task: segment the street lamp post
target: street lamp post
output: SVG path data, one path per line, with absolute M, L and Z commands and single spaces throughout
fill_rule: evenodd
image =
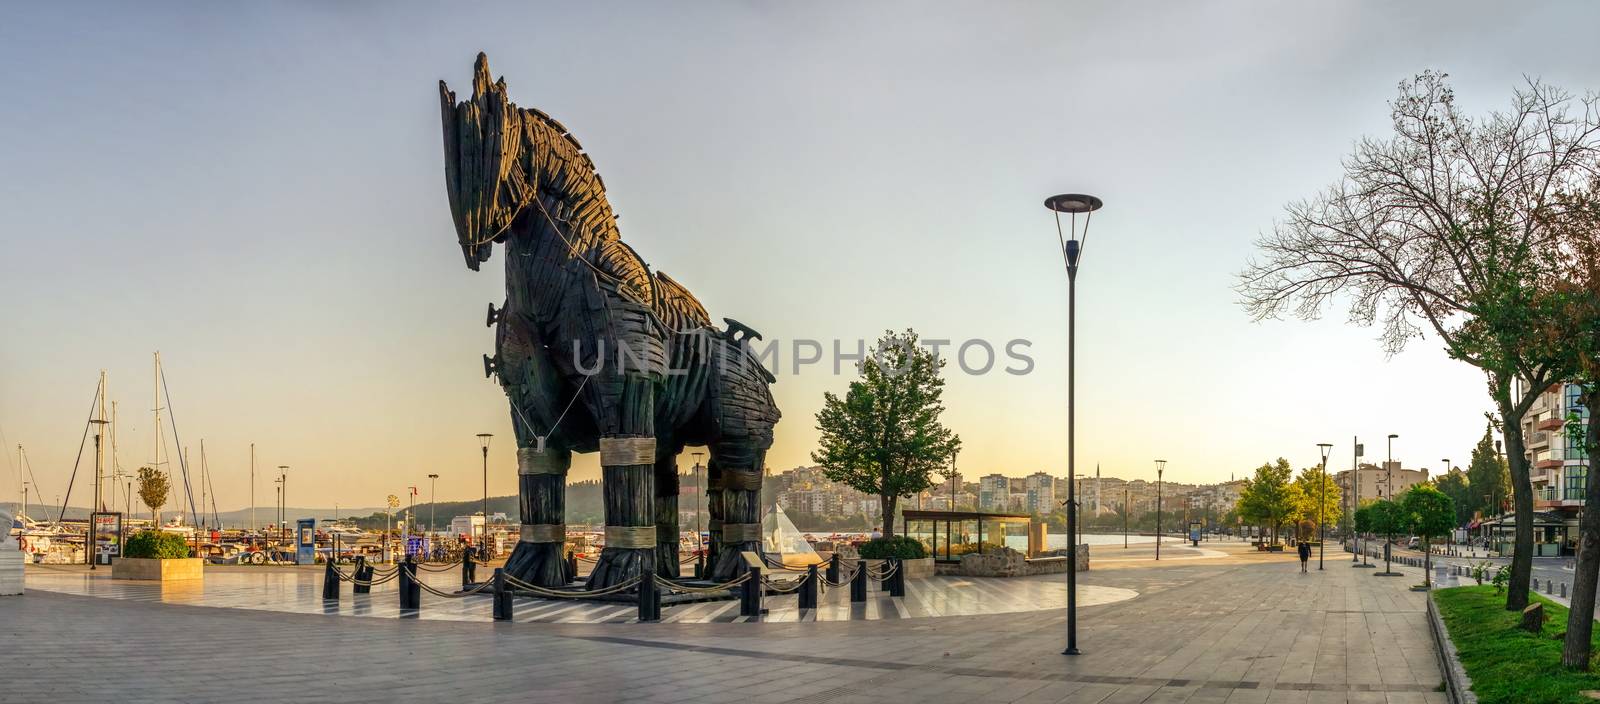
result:
M 1395 487 L 1393 481 L 1392 441 L 1399 436 L 1392 433 L 1387 435 L 1387 455 L 1385 467 L 1385 487 L 1387 491 L 1389 501 L 1393 502 L 1395 498 Z M 1393 545 L 1393 537 L 1392 533 L 1387 536 L 1384 548 L 1385 560 L 1385 573 L 1390 576 L 1394 575 L 1390 562 Z
M 1324 560 L 1326 535 L 1325 524 L 1326 491 L 1327 485 L 1326 464 L 1332 445 L 1328 443 L 1318 443 L 1321 453 L 1321 464 L 1319 474 L 1319 518 L 1318 522 L 1319 536 L 1319 571 L 1324 569 Z
M 440 476 L 435 473 L 431 473 L 426 476 L 430 479 L 430 526 L 429 535 L 431 539 L 436 530 L 436 481 Z
M 481 433 L 477 434 L 479 440 L 482 454 L 483 488 L 482 511 L 482 533 L 480 537 L 479 549 L 483 551 L 487 538 L 488 515 L 487 508 L 487 457 L 491 439 L 493 435 L 489 433 Z
M 1124 485 L 1124 502 L 1123 506 L 1124 524 L 1124 545 L 1125 551 L 1129 546 L 1129 541 L 1128 537 L 1129 531 L 1129 516 L 1130 512 L 1129 499 L 1129 489 L 1126 483 Z
M 1349 508 L 1349 523 L 1352 542 L 1352 567 L 1358 567 L 1358 555 L 1361 551 L 1361 536 L 1355 527 L 1355 515 L 1359 507 L 1360 481 L 1360 459 L 1363 449 L 1358 436 L 1353 436 L 1353 446 L 1352 485 L 1353 491 Z
M 1162 536 L 1162 477 L 1167 460 L 1155 460 L 1158 475 L 1157 490 L 1155 558 L 1159 562 Z
M 1073 485 L 1075 475 L 1075 281 L 1093 212 L 1101 208 L 1103 203 L 1098 197 L 1080 194 L 1061 194 L 1046 199 L 1045 206 L 1053 212 L 1058 231 L 1058 241 L 1067 271 L 1069 284 L 1068 339 L 1068 488 L 1069 492 L 1068 535 L 1070 544 L 1068 548 L 1067 609 L 1067 644 L 1063 654 L 1070 655 L 1080 654 L 1076 642 L 1076 553 L 1079 547 L 1076 543 L 1077 523 L 1073 508 L 1076 504 L 1076 496 Z M 1069 227 L 1067 231 L 1062 230 L 1061 213 L 1069 214 Z M 1084 226 L 1080 234 L 1076 221 L 1079 214 L 1084 215 Z
M 1455 522 L 1453 522 L 1451 531 L 1447 538 L 1446 556 L 1453 552 L 1453 535 Z M 1443 464 L 1443 475 L 1449 475 L 1451 471 L 1450 459 L 1446 458 L 1441 460 Z
M 694 469 L 696 491 L 695 532 L 696 578 L 703 578 L 705 573 L 705 546 L 702 542 L 701 524 L 702 499 L 703 491 L 700 478 L 701 468 L 701 457 L 705 454 L 702 452 L 691 453 L 695 460 Z

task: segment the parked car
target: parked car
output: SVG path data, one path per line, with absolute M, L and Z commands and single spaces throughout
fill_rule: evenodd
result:
M 1409 549 L 1420 549 L 1421 545 L 1421 538 L 1414 536 L 1408 539 L 1406 546 Z

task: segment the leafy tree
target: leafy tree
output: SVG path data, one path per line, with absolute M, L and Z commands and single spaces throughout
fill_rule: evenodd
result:
M 1372 532 L 1382 534 L 1386 537 L 1385 554 L 1385 572 L 1391 572 L 1390 561 L 1391 546 L 1396 533 L 1409 532 L 1409 521 L 1399 503 L 1393 500 L 1384 499 L 1372 502 L 1370 506 L 1369 523 Z
M 871 357 L 858 364 L 859 381 L 852 381 L 844 398 L 825 392 L 823 407 L 816 415 L 820 449 L 811 455 L 829 479 L 880 497 L 883 536 L 892 538 L 897 501 L 932 486 L 932 476 L 948 463 L 960 446 L 960 438 L 941 424 L 943 380 L 939 372 L 946 363 L 927 348 L 919 346 L 916 331 L 908 329 L 901 335 L 888 330 L 876 345 Z
M 1552 224 L 1560 236 L 1563 274 L 1550 280 L 1546 295 L 1561 312 L 1551 320 L 1544 339 L 1574 372 L 1568 381 L 1583 384 L 1580 400 L 1584 407 L 1583 412 L 1570 411 L 1563 432 L 1569 444 L 1575 444 L 1588 462 L 1585 481 L 1585 506 L 1600 506 L 1600 178 L 1595 179 L 1586 191 L 1562 195 L 1563 207 L 1551 211 Z M 1590 668 L 1597 584 L 1600 579 L 1600 521 L 1583 521 L 1562 658 L 1564 666 L 1576 669 Z
M 1344 163 L 1344 178 L 1313 198 L 1288 205 L 1288 217 L 1257 243 L 1264 256 L 1241 272 L 1239 288 L 1245 306 L 1257 321 L 1287 314 L 1314 319 L 1338 299 L 1347 298 L 1352 323 L 1381 326 L 1385 351 L 1396 353 L 1425 330 L 1436 334 L 1450 356 L 1483 370 L 1505 439 L 1516 512 L 1527 517 L 1533 510 L 1532 488 L 1520 430 L 1523 418 L 1544 388 L 1568 375 L 1561 360 L 1540 343 L 1541 323 L 1554 313 L 1537 294 L 1542 281 L 1557 274 L 1558 234 L 1549 224 L 1552 214 L 1566 207 L 1557 196 L 1587 182 L 1600 166 L 1600 97 L 1577 98 L 1534 80 L 1513 95 L 1512 110 L 1476 120 L 1462 113 L 1443 74 L 1426 72 L 1402 83 L 1391 108 L 1393 135 L 1362 139 Z M 1533 537 L 1531 521 L 1518 524 L 1506 608 L 1518 611 L 1528 603 Z
M 1297 503 L 1294 514 L 1295 520 L 1306 520 L 1321 524 L 1337 524 L 1342 514 L 1342 502 L 1340 489 L 1320 466 L 1302 469 L 1294 481 Z
M 1470 505 L 1477 508 L 1485 517 L 1501 513 L 1500 506 L 1510 495 L 1510 479 L 1507 467 L 1494 445 L 1492 423 L 1486 427 L 1483 435 L 1471 452 L 1467 475 L 1467 482 L 1472 492 Z
M 1433 480 L 1434 487 L 1447 496 L 1451 498 L 1455 513 L 1454 523 L 1458 526 L 1468 523 L 1471 519 L 1471 497 L 1474 491 L 1466 472 L 1459 468 L 1448 467 L 1443 474 Z
M 1374 511 L 1373 502 L 1369 501 L 1358 507 L 1354 513 L 1354 522 L 1355 530 L 1359 533 L 1369 533 L 1374 532 Z
M 1280 457 L 1275 463 L 1264 464 L 1256 469 L 1253 476 L 1247 480 L 1237 505 L 1238 513 L 1244 520 L 1253 524 L 1271 528 L 1272 540 L 1276 545 L 1282 525 L 1292 520 L 1301 500 L 1297 489 L 1290 481 L 1292 470 L 1287 460 Z
M 137 476 L 138 486 L 138 494 L 141 500 L 151 511 L 153 525 L 160 527 L 160 510 L 166 501 L 171 489 L 169 477 L 157 467 L 145 466 L 139 468 Z
M 1441 491 L 1426 485 L 1418 485 L 1411 488 L 1402 495 L 1400 503 L 1400 518 L 1408 530 L 1421 537 L 1425 556 L 1424 572 L 1425 584 L 1430 584 L 1431 557 L 1430 538 L 1449 534 L 1455 524 L 1456 511 L 1453 500 Z

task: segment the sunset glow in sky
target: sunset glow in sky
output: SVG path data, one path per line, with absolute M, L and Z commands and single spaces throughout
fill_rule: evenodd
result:
M 0 103 L 0 431 L 9 460 L 0 464 L 0 500 L 16 493 L 16 444 L 24 444 L 45 496 L 63 493 L 100 368 L 119 407 L 119 459 L 130 471 L 150 457 L 151 352 L 162 351 L 181 434 L 193 454 L 204 437 L 222 511 L 246 505 L 248 445 L 256 442 L 261 467 L 291 466 L 291 505 L 373 506 L 438 472 L 440 500 L 479 495 L 478 432 L 492 432 L 490 493 L 515 492 L 515 464 L 505 397 L 480 366 L 494 345 L 483 308 L 502 299 L 501 252 L 477 274 L 463 266 L 445 198 L 436 81 L 469 90 L 473 56 L 482 49 L 518 104 L 543 109 L 570 127 L 599 165 L 626 240 L 648 262 L 689 287 L 716 318 L 735 317 L 774 340 L 872 341 L 887 328 L 915 327 L 927 339 L 1030 340 L 1031 374 L 948 372 L 946 423 L 963 437 L 962 473 L 1065 474 L 1066 281 L 1045 196 L 1073 190 L 1101 196 L 1078 284 L 1078 468 L 1151 479 L 1159 456 L 1172 482 L 1223 481 L 1279 456 L 1310 467 L 1320 442 L 1334 442 L 1332 469 L 1349 467 L 1351 437 L 1361 435 L 1374 461 L 1393 432 L 1397 459 L 1436 471 L 1443 456 L 1464 463 L 1490 408 L 1481 375 L 1425 339 L 1387 360 L 1372 330 L 1347 326 L 1340 308 L 1319 321 L 1252 324 L 1235 302 L 1233 279 L 1284 205 L 1330 184 L 1355 139 L 1388 131 L 1388 101 L 1400 80 L 1430 67 L 1448 72 L 1468 113 L 1502 108 L 1526 74 L 1577 92 L 1600 89 L 1600 55 L 1592 50 L 1600 5 L 1550 2 L 1519 8 L 1461 3 L 1191 4 L 610 3 L 545 9 L 520 2 L 489 10 L 428 3 L 108 4 L 96 11 L 38 3 L 0 10 L 0 50 L 11 98 Z M 773 390 L 784 415 L 767 462 L 775 471 L 809 463 L 823 391 L 843 391 L 850 377 L 823 363 L 781 375 Z M 573 479 L 598 478 L 597 457 L 579 458 Z M 271 481 L 259 481 L 258 504 L 270 504 Z

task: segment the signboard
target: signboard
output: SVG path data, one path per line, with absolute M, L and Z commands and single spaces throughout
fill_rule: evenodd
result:
M 1188 528 L 1189 540 L 1197 546 L 1201 538 L 1201 522 L 1190 522 Z
M 297 520 L 295 564 L 315 564 L 315 532 L 314 528 L 315 518 L 303 518 Z
M 96 565 L 109 565 L 113 559 L 121 556 L 122 532 L 122 512 L 96 512 L 91 515 L 91 531 L 93 538 L 93 558 Z

